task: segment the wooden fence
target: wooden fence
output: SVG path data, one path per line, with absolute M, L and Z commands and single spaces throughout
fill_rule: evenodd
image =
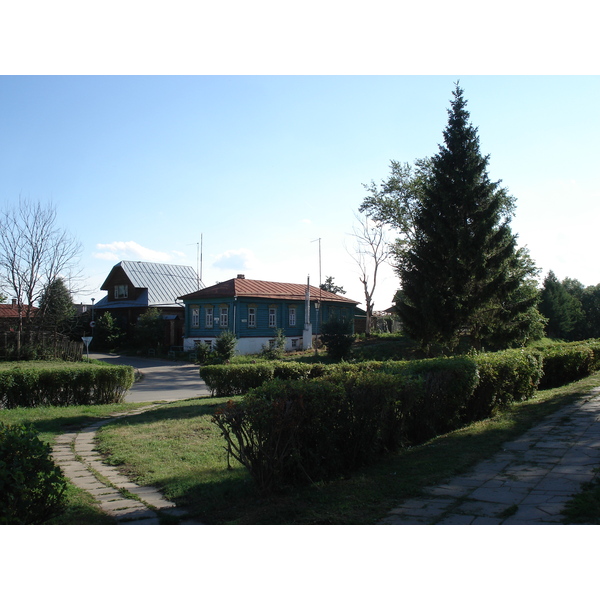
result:
M 51 332 L 33 332 L 21 333 L 12 331 L 10 332 L 0 332 L 0 358 L 7 360 L 29 359 L 33 358 L 75 361 L 82 360 L 84 346 L 83 342 L 72 341 L 66 336 Z

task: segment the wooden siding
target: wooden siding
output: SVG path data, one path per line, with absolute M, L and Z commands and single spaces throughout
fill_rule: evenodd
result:
M 286 337 L 301 337 L 304 329 L 305 313 L 305 303 L 296 301 L 262 298 L 245 298 L 235 301 L 231 298 L 211 298 L 206 300 L 202 299 L 184 300 L 186 309 L 185 328 L 185 337 L 204 337 L 208 338 L 217 336 L 224 330 L 234 331 L 238 337 L 273 337 L 276 329 L 283 329 Z M 343 303 L 323 302 L 321 310 L 320 320 L 321 324 L 327 322 L 332 318 L 345 319 L 352 322 L 354 306 Z M 317 312 L 315 308 L 315 301 L 310 302 L 310 320 L 313 325 L 313 333 L 320 333 L 317 323 Z M 221 306 L 228 306 L 228 327 L 222 327 L 221 322 L 217 324 L 215 319 L 219 319 Z M 206 306 L 213 307 L 213 327 L 206 328 Z M 256 309 L 256 327 L 250 327 L 248 321 L 248 315 L 250 306 Z M 199 308 L 199 327 L 192 327 L 192 308 Z M 276 320 L 275 327 L 269 327 L 269 310 L 272 306 L 276 311 Z M 295 325 L 289 326 L 289 307 L 294 307 L 296 311 Z

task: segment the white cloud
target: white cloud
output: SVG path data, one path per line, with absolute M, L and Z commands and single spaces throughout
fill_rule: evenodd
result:
M 253 251 L 243 248 L 233 250 L 229 250 L 217 256 L 213 263 L 213 267 L 225 270 L 232 270 L 252 269 L 255 262 L 255 257 Z
M 134 241 L 124 242 L 117 241 L 107 244 L 97 243 L 96 247 L 104 252 L 94 253 L 94 257 L 99 259 L 112 261 L 125 260 L 141 260 L 153 262 L 169 262 L 173 259 L 173 255 L 166 252 L 158 251 L 146 248 Z

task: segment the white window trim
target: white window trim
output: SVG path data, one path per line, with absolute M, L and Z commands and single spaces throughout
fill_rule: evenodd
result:
M 205 307 L 205 328 L 213 328 L 214 316 L 213 307 Z
M 220 316 L 219 321 L 220 327 L 224 329 L 228 327 L 228 325 L 229 307 L 220 307 Z
M 128 286 L 125 284 L 114 285 L 114 298 L 117 299 L 124 299 L 128 298 Z

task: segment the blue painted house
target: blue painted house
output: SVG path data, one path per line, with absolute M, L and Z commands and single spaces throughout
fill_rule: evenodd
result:
M 227 330 L 232 331 L 238 339 L 236 350 L 238 354 L 256 354 L 274 339 L 277 329 L 282 329 L 286 337 L 286 350 L 297 350 L 311 348 L 315 336 L 320 334 L 319 327 L 332 318 L 343 319 L 353 322 L 355 309 L 358 302 L 306 284 L 280 283 L 247 279 L 241 274 L 236 278 L 181 296 L 185 306 L 184 350 L 192 350 L 201 341 L 211 346 L 221 332 Z

